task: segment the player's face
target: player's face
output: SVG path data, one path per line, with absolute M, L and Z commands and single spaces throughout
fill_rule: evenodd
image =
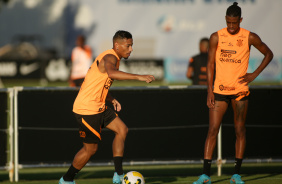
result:
M 133 50 L 132 45 L 133 47 L 133 39 L 121 39 L 123 40 L 119 40 L 117 44 L 118 44 L 117 47 L 117 51 L 120 57 L 127 59 L 130 55 Z
M 240 28 L 240 24 L 242 20 L 243 19 L 238 17 L 240 16 L 234 17 L 227 16 L 225 17 L 227 26 L 227 31 L 231 34 L 237 34 L 239 32 Z

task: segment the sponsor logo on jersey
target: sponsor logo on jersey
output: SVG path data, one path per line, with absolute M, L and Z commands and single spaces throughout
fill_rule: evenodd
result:
M 231 46 L 232 48 L 233 45 L 230 41 L 228 45 L 229 46 Z
M 222 90 L 227 91 L 234 91 L 235 89 L 235 87 L 231 87 L 220 85 L 219 86 L 220 91 L 224 91 Z
M 234 50 L 227 50 L 221 49 L 221 53 L 225 53 L 234 54 L 238 53 Z
M 233 63 L 241 63 L 241 60 L 235 59 L 223 58 L 218 59 L 222 62 Z
M 235 63 L 241 63 L 241 60 L 232 58 L 230 58 L 234 55 L 232 54 L 236 54 L 236 51 L 232 50 L 223 50 L 222 48 L 219 60 L 222 62 Z
M 109 78 L 108 78 L 104 86 L 104 88 L 109 89 L 111 86 L 113 82 L 113 80 Z
M 224 33 L 219 36 L 227 37 L 229 36 Z
M 244 36 L 243 34 L 238 37 L 242 38 L 246 38 L 246 36 Z

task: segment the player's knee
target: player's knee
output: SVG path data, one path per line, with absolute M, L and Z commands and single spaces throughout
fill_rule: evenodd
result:
M 209 137 L 216 136 L 218 135 L 219 129 L 218 127 L 213 126 L 209 126 L 208 135 Z
M 118 132 L 116 133 L 125 140 L 126 137 L 128 133 L 128 129 L 127 126 L 123 126 L 125 127 L 120 128 Z
M 235 130 L 236 136 L 243 137 L 244 137 L 246 133 L 246 129 L 245 126 L 235 126 Z
M 98 149 L 98 145 L 96 144 L 94 144 L 90 146 L 85 146 L 84 148 L 87 153 L 87 154 L 92 156 L 93 155 L 97 152 Z
M 92 155 L 93 155 L 97 152 L 98 148 L 99 147 L 94 147 L 96 148 L 91 148 L 93 149 L 89 150 L 89 154 Z
M 125 137 L 127 136 L 128 132 L 129 131 L 127 126 L 126 126 L 121 130 L 121 134 Z

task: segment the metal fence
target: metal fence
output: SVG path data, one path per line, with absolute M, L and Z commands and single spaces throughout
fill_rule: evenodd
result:
M 125 148 L 125 165 L 150 164 L 185 164 L 202 162 L 204 143 L 208 127 L 208 109 L 206 105 L 206 87 L 198 86 L 169 86 L 167 87 L 126 87 L 112 88 L 111 93 L 120 101 L 123 110 L 119 114 L 120 118 L 128 125 L 129 131 Z M 78 92 L 78 88 L 60 87 L 49 88 L 33 87 L 15 87 L 13 88 L 0 90 L 1 104 L 7 104 L 1 106 L 1 132 L 5 134 L 6 139 L 1 139 L 1 145 L 5 142 L 5 151 L 0 152 L 6 155 L 3 168 L 10 170 L 10 180 L 19 181 L 19 168 L 34 167 L 66 166 L 70 164 L 76 151 L 82 146 L 77 131 L 77 126 L 72 111 L 72 104 Z M 278 146 L 281 141 L 280 134 L 282 126 L 281 106 L 282 100 L 282 86 L 251 86 L 251 95 L 247 120 L 247 145 L 245 155 L 245 162 L 273 162 L 277 161 L 281 162 L 282 148 Z M 224 117 L 218 139 L 218 148 L 215 152 L 214 159 L 220 163 L 218 173 L 221 174 L 221 164 L 233 161 L 235 136 L 233 125 L 233 113 L 230 107 Z M 102 134 L 102 142 L 99 146 L 99 150 L 87 165 L 113 165 L 111 153 L 111 145 L 114 134 L 110 131 L 104 130 Z

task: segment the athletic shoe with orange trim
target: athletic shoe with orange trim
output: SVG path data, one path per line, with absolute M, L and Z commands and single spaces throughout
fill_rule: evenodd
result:
M 64 181 L 63 177 L 61 177 L 59 181 L 59 184 L 76 184 L 75 181 Z
M 237 174 L 235 174 L 231 177 L 230 184 L 245 184 L 245 182 L 241 180 L 241 176 Z
M 199 176 L 199 179 L 196 181 L 192 183 L 194 184 L 211 184 L 211 178 L 205 174 L 201 174 L 203 175 Z

